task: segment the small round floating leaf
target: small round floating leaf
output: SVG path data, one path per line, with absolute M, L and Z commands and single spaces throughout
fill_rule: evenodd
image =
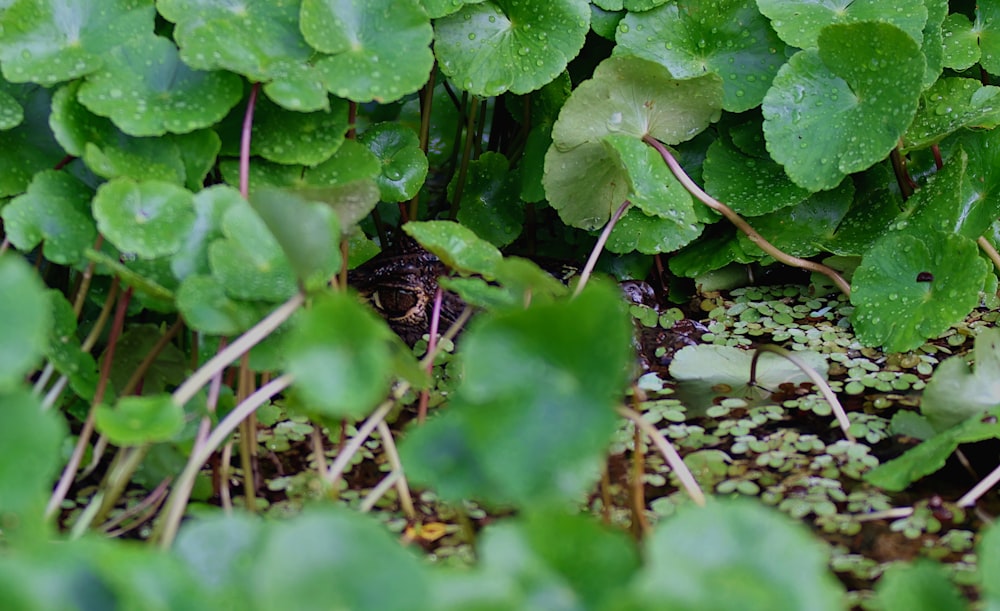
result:
M 94 192 L 68 173 L 48 170 L 36 174 L 26 193 L 14 199 L 0 211 L 0 215 L 3 219 L 6 236 L 15 247 L 24 252 L 30 251 L 42 241 L 45 258 L 58 264 L 75 264 L 83 258 L 83 252 L 92 245 L 97 235 L 97 230 L 91 215 L 90 204 Z
M 29 264 L 17 255 L 7 254 L 0 256 L 0 392 L 11 390 L 23 383 L 23 379 L 36 363 L 48 344 L 48 336 L 52 321 L 52 309 L 41 282 Z
M 242 96 L 242 81 L 237 75 L 227 72 L 205 72 L 193 70 L 180 61 L 177 48 L 170 40 L 155 36 L 135 39 L 114 49 L 106 56 L 103 67 L 88 77 L 78 91 L 79 100 L 94 113 L 108 117 L 125 133 L 135 136 L 158 136 L 168 132 L 185 133 L 210 126 L 223 118 Z
M 226 70 L 244 75 L 252 81 L 265 83 L 264 92 L 273 100 L 286 108 L 305 112 L 327 108 L 328 97 L 319 74 L 310 63 L 315 52 L 307 43 L 299 29 L 300 2 L 296 0 L 271 0 L 267 2 L 234 3 L 229 0 L 160 0 L 156 7 L 164 18 L 176 24 L 173 35 L 180 48 L 180 58 L 190 67 L 201 70 Z
M 379 186 L 382 202 L 400 202 L 408 200 L 415 196 L 424 182 L 428 169 L 428 160 L 420 148 L 418 135 L 408 128 L 396 123 L 379 123 L 370 127 L 358 138 L 359 142 L 367 147 L 381 162 L 381 172 L 376 180 Z
M 752 0 L 683 0 L 643 12 L 630 12 L 620 23 L 616 50 L 661 63 L 678 79 L 698 77 L 712 71 L 722 77 L 724 93 L 723 108 L 728 111 L 743 112 L 760 104 L 774 76 L 785 61 L 784 45 Z
M 590 16 L 589 3 L 585 0 L 551 0 L 544 2 L 524 2 L 517 0 L 489 0 L 475 4 L 468 4 L 449 16 L 437 20 L 434 27 L 435 51 L 441 70 L 461 88 L 477 96 L 496 96 L 506 91 L 521 94 L 536 90 L 557 77 L 582 48 L 589 28 Z
M 517 174 L 510 174 L 508 160 L 500 153 L 486 152 L 478 159 L 470 163 L 463 190 L 457 219 L 459 223 L 471 229 L 479 236 L 498 247 L 506 246 L 520 235 L 524 219 L 524 210 L 517 191 Z M 448 198 L 454 197 L 456 177 L 448 187 Z
M 148 181 L 138 182 L 123 177 L 104 183 L 98 190 L 93 200 L 93 212 L 100 232 L 122 252 L 134 253 L 142 258 L 154 258 L 173 254 L 177 252 L 191 229 L 195 218 L 192 202 L 193 194 L 185 189 L 163 181 Z
M 149 0 L 107 0 L 94 4 L 87 2 L 66 2 L 62 0 L 41 0 L 37 1 L 7 2 L 0 16 L 0 66 L 6 79 L 11 82 L 34 82 L 49 85 L 83 76 L 100 68 L 110 50 L 132 38 L 150 32 L 156 11 Z
M 864 170 L 886 157 L 909 125 L 916 110 L 924 67 L 923 57 L 912 37 L 890 24 L 863 22 L 849 25 L 826 26 L 819 38 L 819 50 L 805 50 L 797 53 L 781 68 L 763 102 L 764 130 L 768 150 L 774 159 L 783 165 L 790 178 L 801 187 L 814 191 L 835 187 L 848 174 Z
M 903 31 L 919 44 L 922 40 L 924 27 L 928 17 L 928 11 L 923 0 L 896 0 L 891 6 L 880 0 L 835 0 L 828 2 L 817 2 L 810 0 L 756 0 L 760 11 L 771 20 L 771 24 L 782 39 L 791 46 L 803 49 L 816 47 L 819 34 L 824 27 L 834 24 L 847 24 L 866 21 L 890 23 Z
M 449 221 L 429 221 L 417 222 L 411 221 L 403 226 L 403 230 L 417 241 L 420 245 L 440 258 L 448 267 L 461 272 L 480 274 L 489 279 L 493 277 L 495 269 L 502 259 L 501 253 L 494 245 L 479 237 L 468 227 Z
M 166 441 L 180 433 L 184 426 L 184 409 L 175 403 L 169 394 L 160 395 L 122 397 L 113 408 L 103 405 L 98 407 L 96 413 L 96 428 L 113 443 L 120 446 L 129 446 Z
M 859 340 L 868 346 L 883 346 L 887 352 L 901 352 L 917 348 L 930 338 L 935 337 L 969 313 L 979 300 L 979 292 L 987 272 L 987 263 L 978 256 L 977 246 L 973 240 L 959 235 L 930 230 L 921 232 L 919 237 L 897 233 L 889 234 L 877 242 L 865 255 L 853 278 L 851 301 L 856 307 L 851 319 Z M 930 281 L 917 281 L 921 273 L 930 275 Z
M 344 292 L 319 295 L 310 307 L 299 316 L 286 342 L 288 371 L 295 376 L 295 389 L 301 395 L 307 410 L 338 418 L 363 418 L 387 395 L 392 374 L 391 332 L 384 322 L 363 306 L 354 295 Z
M 301 10 L 301 29 L 306 40 L 313 48 L 331 55 L 320 58 L 315 64 L 327 89 L 339 97 L 361 102 L 376 101 L 391 102 L 417 90 L 426 82 L 434 61 L 430 46 L 433 34 L 429 19 L 417 0 L 303 0 Z
M 722 81 L 714 75 L 680 81 L 672 78 L 666 68 L 654 62 L 634 57 L 612 57 L 601 63 L 595 70 L 593 78 L 580 84 L 564 105 L 552 133 L 553 143 L 546 154 L 543 184 L 551 204 L 566 224 L 589 230 L 602 226 L 629 193 L 629 178 L 602 141 L 605 136 L 618 134 L 629 135 L 639 139 L 647 134 L 670 145 L 682 142 L 695 136 L 719 117 L 722 98 Z

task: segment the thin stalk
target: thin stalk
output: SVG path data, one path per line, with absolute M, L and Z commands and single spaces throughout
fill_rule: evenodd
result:
M 94 430 L 97 406 L 103 401 L 104 395 L 109 377 L 111 364 L 117 342 L 124 324 L 124 320 L 131 294 L 130 288 L 117 301 L 118 305 L 101 368 L 100 374 L 92 403 L 73 452 L 50 498 L 45 511 L 45 518 L 50 519 L 54 516 L 69 490 Z M 113 281 L 111 294 L 117 293 L 117 278 Z
M 842 405 L 825 380 L 814 370 L 789 351 L 774 345 L 766 344 L 758 347 L 751 358 L 750 384 L 756 384 L 756 369 L 758 360 L 761 353 L 768 352 L 776 354 L 785 358 L 801 370 L 817 387 L 824 398 L 830 406 L 845 436 L 849 441 L 854 442 L 855 438 L 850 432 L 850 422 Z
M 642 139 L 659 152 L 678 181 L 701 202 L 723 215 L 751 240 L 756 245 L 776 260 L 787 265 L 805 269 L 825 275 L 830 278 L 843 293 L 849 297 L 851 293 L 851 286 L 836 271 L 822 264 L 789 255 L 773 246 L 734 211 L 729 207 L 709 195 L 704 191 L 687 175 L 673 156 L 665 146 L 657 140 L 648 135 Z
M 402 477 L 400 472 L 394 470 L 387 475 L 372 489 L 359 506 L 360 513 L 366 513 L 374 508 L 375 504 L 387 493 L 389 489 L 395 485 Z
M 704 494 L 694 477 L 676 450 L 657 428 L 643 418 L 641 414 L 630 408 L 620 405 L 617 410 L 620 415 L 633 422 L 652 442 L 662 454 L 668 465 L 677 476 L 682 486 L 693 501 L 699 506 L 704 506 L 706 501 Z
M 77 287 L 73 306 L 74 314 L 78 320 L 81 314 L 92 279 L 95 263 L 91 260 L 85 268 L 80 278 L 79 286 Z M 94 250 L 99 251 L 103 243 L 103 235 L 98 235 L 93 246 Z
M 395 482 L 401 506 L 406 516 L 412 521 L 416 519 L 416 514 L 415 510 L 403 467 L 389 426 L 383 420 L 377 423 L 377 429 L 382 440 L 382 445 L 392 469 L 398 476 Z
M 587 283 L 595 267 L 601 253 L 609 237 L 611 232 L 631 203 L 629 199 L 625 199 L 611 216 L 597 240 L 580 275 L 576 288 L 573 294 L 574 298 L 580 294 Z
M 239 163 L 239 187 L 241 195 L 244 199 L 248 199 L 249 187 L 249 164 L 253 119 L 255 110 L 256 100 L 261 83 L 254 83 L 251 88 L 243 123 L 241 137 Z
M 98 511 L 93 516 L 94 521 L 101 522 L 119 500 L 139 466 L 145 458 L 153 444 L 147 443 L 140 446 L 120 449 L 106 475 L 100 488 L 105 492 Z
M 984 236 L 981 236 L 976 240 L 981 250 L 985 252 L 992 262 L 997 270 L 1000 271 L 1000 254 Z
M 631 482 L 631 495 L 633 520 L 632 525 L 633 536 L 640 540 L 649 532 L 650 526 L 645 514 L 644 476 L 645 472 L 645 456 L 641 429 L 637 426 L 634 430 Z
M 997 466 L 995 469 L 958 500 L 957 503 L 960 507 L 969 507 L 975 505 L 979 498 L 985 494 L 1000 482 L 1000 466 Z
M 213 377 L 235 360 L 265 338 L 282 324 L 290 318 L 305 301 L 305 294 L 297 293 L 225 348 L 219 352 L 183 382 L 173 393 L 173 400 L 179 405 L 184 405 L 194 397 L 204 385 L 210 382 Z
M 457 216 L 463 192 L 469 164 L 471 162 L 473 153 L 473 146 L 476 135 L 476 119 L 479 109 L 479 105 L 475 96 L 472 96 L 471 101 L 468 105 L 468 120 L 466 126 L 466 130 L 465 139 L 459 166 L 449 217 L 454 220 Z
M 193 450 L 168 499 L 161 520 L 157 522 L 156 528 L 151 540 L 158 541 L 161 547 L 166 549 L 171 546 L 176 535 L 198 473 L 214 452 L 239 425 L 245 419 L 257 409 L 289 386 L 292 381 L 292 375 L 286 374 L 276 378 L 263 386 L 236 406 L 216 427 L 202 446 Z
M 437 343 L 437 336 L 440 319 L 440 313 L 443 297 L 442 287 L 438 286 L 435 293 L 430 324 L 428 344 L 428 352 L 436 351 Z M 426 419 L 430 390 L 428 387 L 421 391 L 418 404 L 417 424 L 423 424 Z M 433 360 L 427 364 L 426 369 L 429 375 L 433 372 Z
M 239 425 L 240 462 L 243 473 L 244 499 L 247 510 L 253 514 L 256 510 L 256 475 L 257 471 L 256 456 L 257 443 L 256 432 L 256 418 L 254 413 L 250 413 Z M 238 389 L 238 400 L 242 401 L 253 392 L 253 375 L 248 366 L 249 353 L 244 353 L 241 360 Z

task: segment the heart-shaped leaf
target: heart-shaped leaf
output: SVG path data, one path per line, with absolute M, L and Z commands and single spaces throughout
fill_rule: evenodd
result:
M 818 40 L 819 48 L 798 52 L 781 68 L 763 102 L 764 130 L 768 150 L 776 161 L 782 164 L 791 179 L 801 187 L 814 191 L 835 187 L 848 174 L 863 170 L 882 160 L 897 143 L 913 118 L 921 90 L 925 63 L 916 42 L 905 32 L 887 23 L 862 22 L 849 25 L 832 25 L 823 29 Z
M 865 345 L 882 346 L 889 352 L 900 352 L 917 348 L 927 340 L 942 333 L 952 324 L 962 319 L 978 302 L 978 294 L 987 271 L 987 263 L 979 257 L 976 243 L 968 237 L 931 230 L 922 232 L 919 237 L 903 233 L 892 233 L 879 240 L 865 255 L 853 278 L 851 301 L 856 307 L 851 319 L 857 336 Z
M 169 394 L 121 397 L 114 408 L 102 405 L 96 411 L 96 429 L 108 437 L 111 442 L 117 445 L 139 445 L 168 440 L 180 433 L 184 426 L 184 409 L 175 403 Z
M 22 252 L 29 252 L 42 242 L 45 258 L 56 263 L 73 264 L 81 260 L 85 249 L 92 245 L 97 235 L 97 230 L 90 212 L 90 202 L 94 192 L 66 172 L 43 171 L 36 174 L 26 193 L 14 199 L 0 211 L 7 239 Z
M 458 222 L 471 229 L 479 236 L 498 247 L 503 247 L 511 243 L 520 235 L 524 219 L 524 207 L 518 196 L 517 184 L 519 175 L 510 172 L 508 160 L 500 153 L 486 152 L 478 159 L 470 163 L 461 195 L 460 207 L 457 217 Z M 454 198 L 458 178 L 457 174 L 448 187 L 449 198 Z
M 413 131 L 394 123 L 379 123 L 368 128 L 357 140 L 363 144 L 381 161 L 381 172 L 377 178 L 382 202 L 399 202 L 408 200 L 415 196 L 424 182 L 428 172 L 428 161 L 419 145 L 419 138 Z
M 163 181 L 148 181 L 138 182 L 125 178 L 118 178 L 104 184 L 98 189 L 93 202 L 94 217 L 101 233 L 121 251 L 135 254 L 145 258 L 154 258 L 174 254 L 179 250 L 195 219 L 192 203 L 193 194 L 185 189 Z

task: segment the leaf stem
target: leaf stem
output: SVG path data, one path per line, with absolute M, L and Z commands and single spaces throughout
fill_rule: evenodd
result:
M 751 359 L 750 384 L 756 384 L 756 371 L 758 360 L 761 354 L 765 352 L 776 354 L 786 359 L 800 369 L 817 387 L 824 398 L 830 406 L 846 438 L 852 442 L 857 441 L 850 432 L 850 422 L 842 405 L 828 384 L 817 372 L 788 350 L 771 344 L 760 345 L 755 351 Z
M 653 137 L 646 135 L 642 139 L 659 152 L 678 181 L 701 202 L 723 215 L 741 231 L 756 245 L 776 260 L 787 265 L 805 269 L 825 275 L 830 278 L 843 293 L 849 297 L 851 293 L 851 286 L 836 271 L 822 264 L 789 255 L 772 245 L 733 210 L 709 195 L 703 190 L 687 175 L 673 156 L 665 146 Z
M 587 283 L 595 267 L 601 253 L 614 227 L 631 204 L 630 200 L 625 199 L 612 215 L 608 222 L 605 226 L 593 248 L 583 269 L 580 274 L 579 280 L 573 294 L 574 298 L 580 294 Z
M 974 505 L 978 500 L 982 496 L 990 490 L 1000 482 L 1000 464 L 995 469 L 978 483 L 957 501 L 957 505 L 961 507 L 969 507 Z
M 260 86 L 260 82 L 256 82 L 252 85 L 249 97 L 242 127 L 239 163 L 239 186 L 240 192 L 244 199 L 248 199 L 249 185 L 249 162 L 253 120 L 256 100 Z
M 649 438 L 661 453 L 669 466 L 675 473 L 690 498 L 699 506 L 704 506 L 706 501 L 704 494 L 694 477 L 676 450 L 657 428 L 643 418 L 641 414 L 630 408 L 620 405 L 617 410 L 619 414 L 631 421 Z
M 1000 271 L 1000 254 L 984 236 L 981 236 L 976 240 L 981 250 L 985 252 L 992 262 L 997 270 Z
M 197 476 L 204 464 L 233 431 L 251 414 L 258 408 L 290 385 L 293 378 L 289 373 L 274 379 L 250 395 L 223 418 L 201 446 L 194 448 L 166 503 L 163 516 L 157 523 L 156 530 L 150 540 L 158 540 L 161 547 L 166 549 L 171 546 L 175 537 Z

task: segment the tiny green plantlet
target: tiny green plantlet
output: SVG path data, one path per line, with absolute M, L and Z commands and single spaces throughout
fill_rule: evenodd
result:
M 886 608 L 959 608 L 968 595 L 996 607 L 1000 534 L 983 523 L 1000 470 L 965 484 L 937 474 L 961 445 L 998 438 L 998 282 L 1000 231 L 1000 10 L 996 2 L 745 0 L 8 0 L 0 16 L 0 608 L 527 608 L 706 608 L 831 609 L 871 602 Z M 889 568 L 868 549 L 840 549 L 832 562 L 821 539 L 904 551 L 915 536 L 930 558 Z M 390 270 L 374 290 L 357 279 L 384 262 Z M 163 547 L 162 553 L 112 540 L 124 534 Z M 404 341 L 393 332 L 410 316 L 423 322 Z

